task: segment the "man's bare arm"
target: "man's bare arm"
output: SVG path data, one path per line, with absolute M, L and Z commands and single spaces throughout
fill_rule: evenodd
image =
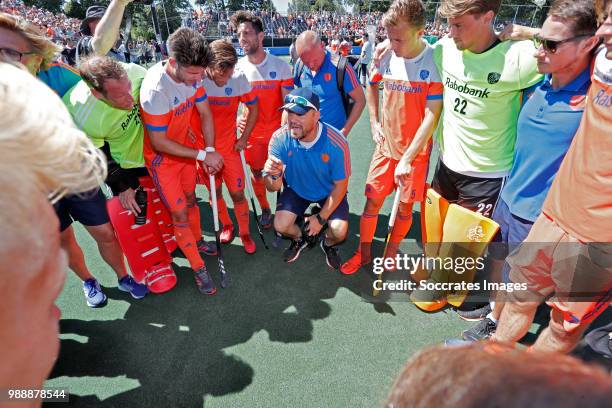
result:
M 365 106 L 366 102 L 364 93 L 361 87 L 362 86 L 358 86 L 349 93 L 350 97 L 354 100 L 354 105 L 350 115 L 347 119 L 345 125 L 341 131 L 346 138 L 348 135 L 357 121 L 358 121 Z
M 119 36 L 119 32 L 125 9 L 133 0 L 112 0 L 102 18 L 96 27 L 91 44 L 95 55 L 106 55 L 111 49 L 113 47 Z

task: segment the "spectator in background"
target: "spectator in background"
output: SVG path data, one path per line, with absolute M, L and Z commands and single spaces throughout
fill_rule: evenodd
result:
M 368 78 L 368 66 L 372 60 L 373 48 L 373 44 L 369 39 L 369 35 L 365 32 L 362 37 L 362 48 L 360 56 L 359 74 L 359 78 L 364 88 L 367 84 Z

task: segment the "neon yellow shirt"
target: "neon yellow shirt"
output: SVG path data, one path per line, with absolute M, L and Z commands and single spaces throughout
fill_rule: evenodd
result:
M 434 45 L 434 59 L 444 87 L 444 111 L 437 133 L 444 164 L 453 171 L 463 174 L 488 177 L 503 177 L 508 173 L 512 165 L 517 123 L 521 105 L 522 90 L 539 82 L 542 76 L 538 73 L 534 47 L 531 41 L 504 41 L 482 54 L 475 54 L 467 50 L 459 50 L 451 38 L 445 37 Z
M 144 167 L 143 150 L 144 131 L 139 109 L 139 96 L 141 84 L 146 73 L 146 69 L 136 64 L 120 63 L 127 72 L 132 85 L 132 93 L 135 103 L 131 110 L 122 110 L 113 107 L 93 96 L 89 87 L 83 80 L 78 83 L 64 95 L 63 99 L 77 126 L 88 135 L 96 147 L 101 148 L 105 142 L 109 143 L 112 158 L 124 169 Z

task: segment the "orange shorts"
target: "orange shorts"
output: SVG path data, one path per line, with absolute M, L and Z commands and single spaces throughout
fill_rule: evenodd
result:
M 520 301 L 541 301 L 548 296 L 553 295 L 546 303 L 563 313 L 563 327 L 568 332 L 589 323 L 609 306 L 612 296 L 612 243 L 582 243 L 566 232 L 545 214 L 540 214 L 525 241 L 506 259 L 511 268 L 510 278 L 513 283 L 524 283 L 527 287 L 527 294 L 517 293 L 509 294 L 512 302 L 513 296 Z M 528 300 L 525 296 L 532 297 Z
M 245 158 L 248 164 L 252 169 L 257 170 L 262 170 L 268 157 L 268 149 L 269 141 L 258 140 L 253 143 L 249 143 L 245 151 Z
M 376 149 L 373 155 L 367 177 L 365 193 L 366 197 L 374 199 L 388 197 L 395 189 L 395 180 L 394 175 L 398 160 L 384 156 Z M 412 171 L 409 183 L 402 185 L 400 200 L 404 203 L 411 203 L 423 201 L 425 193 L 425 185 L 429 166 L 428 155 L 419 156 L 412 162 Z
M 186 193 L 195 193 L 197 171 L 195 161 L 192 163 L 157 163 L 154 159 L 148 170 L 150 174 L 163 202 L 170 212 L 180 211 L 186 208 Z
M 224 161 L 224 166 L 221 171 L 215 175 L 215 180 L 216 186 L 218 189 L 223 181 L 230 193 L 243 191 L 245 187 L 245 178 L 239 153 L 234 151 L 230 153 L 222 153 Z M 210 189 L 209 180 L 209 175 L 200 168 L 198 177 L 200 182 Z

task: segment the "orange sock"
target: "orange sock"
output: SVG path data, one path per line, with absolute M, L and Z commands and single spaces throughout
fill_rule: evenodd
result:
M 255 194 L 260 205 L 262 209 L 269 209 L 270 207 L 267 197 L 264 178 L 260 177 L 259 179 L 252 177 L 253 187 Z
M 204 266 L 204 262 L 199 254 L 195 240 L 191 229 L 189 223 L 174 223 L 174 232 L 177 243 L 179 247 L 188 260 L 192 269 L 195 271 Z
M 397 214 L 394 226 L 392 230 L 389 242 L 388 251 L 392 256 L 396 254 L 400 244 L 407 234 L 411 227 L 412 221 L 412 210 L 411 206 L 407 210 L 400 207 L 400 209 Z
M 248 203 L 246 199 L 234 203 L 234 209 L 235 215 L 237 219 L 239 228 L 239 235 L 247 235 L 250 233 L 249 226 L 249 208 Z
M 220 224 L 225 225 L 232 225 L 233 223 L 230 217 L 226 203 L 223 197 L 219 194 L 217 194 L 217 202 L 218 212 Z
M 373 214 L 364 212 L 360 219 L 360 248 L 362 259 L 362 261 L 367 261 L 371 260 L 371 244 L 374 237 L 378 218 L 378 214 Z
M 196 203 L 191 206 L 187 205 L 188 210 L 189 224 L 193 235 L 196 242 L 202 238 L 202 234 L 200 220 L 200 212 L 199 208 Z

